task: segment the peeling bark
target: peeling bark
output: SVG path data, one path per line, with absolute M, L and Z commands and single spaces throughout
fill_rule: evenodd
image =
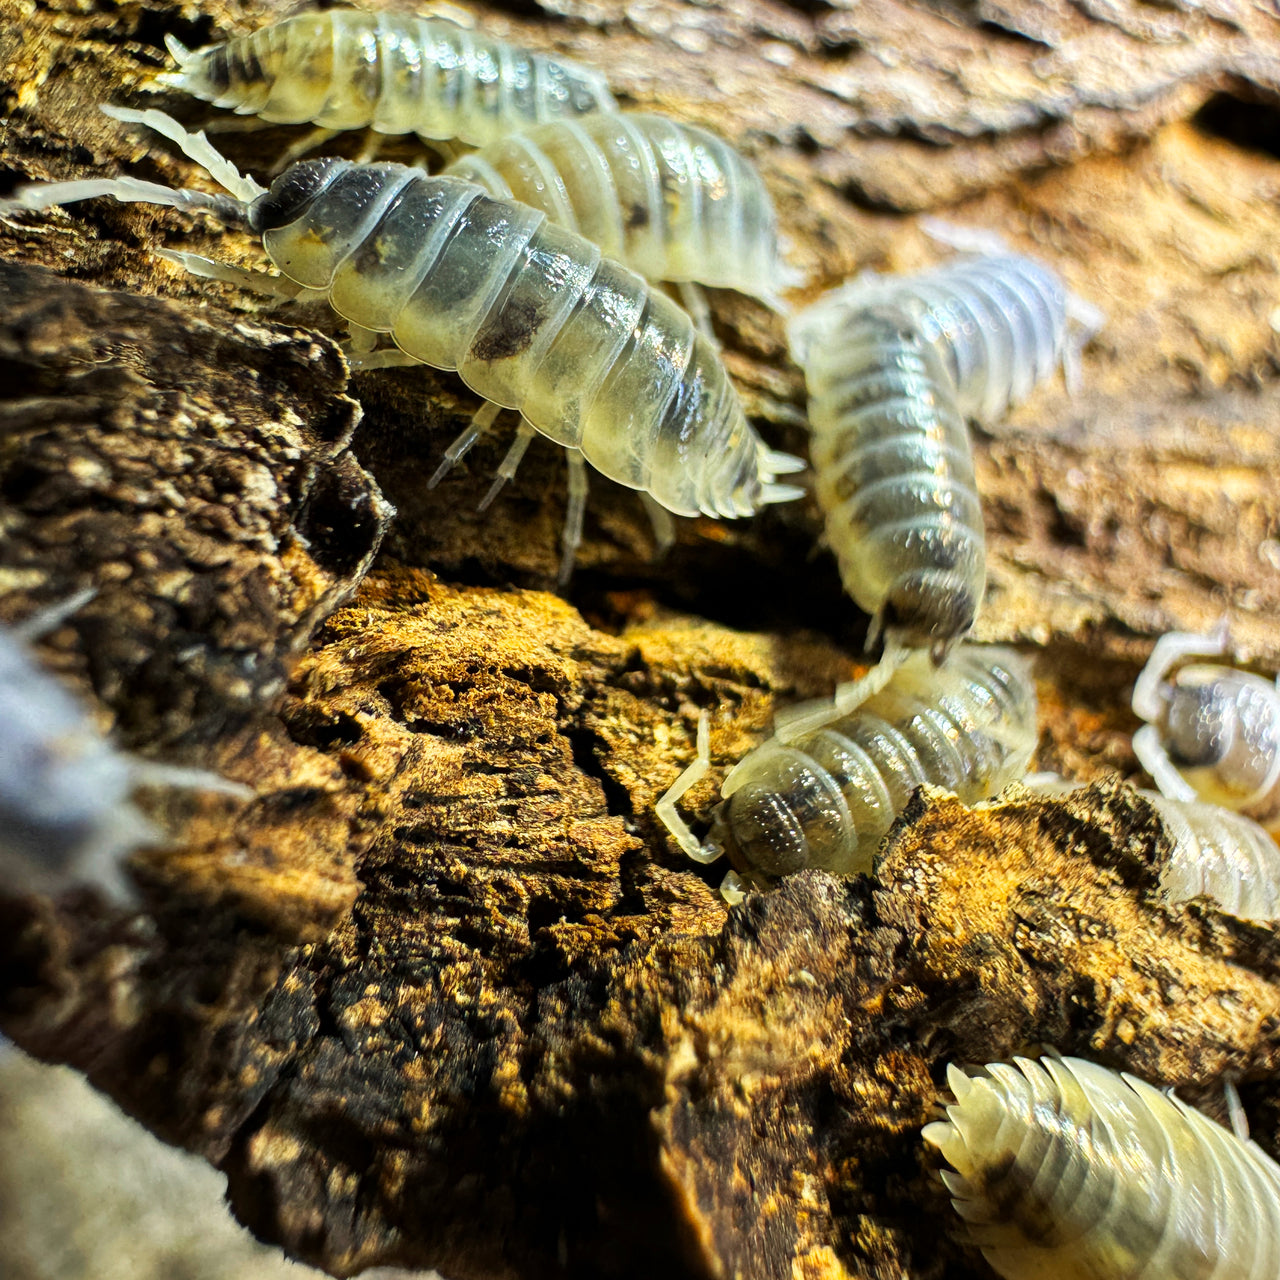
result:
M 162 244 L 258 266 L 254 242 L 201 216 L 102 201 L 0 226 L 0 617 L 9 622 L 91 583 L 98 596 L 39 649 L 129 750 L 184 759 L 254 783 L 260 799 L 241 810 L 215 797 L 151 797 L 173 843 L 134 860 L 147 911 L 129 915 L 84 893 L 0 901 L 0 1028 L 35 1054 L 72 1063 L 156 1131 L 227 1171 L 235 1212 L 261 1236 L 340 1276 L 380 1263 L 435 1267 L 458 1280 L 554 1276 L 980 1280 L 986 1265 L 950 1237 L 951 1209 L 919 1139 L 948 1060 L 990 1060 L 1046 1043 L 1177 1086 L 1218 1115 L 1217 1080 L 1240 1078 L 1259 1142 L 1277 1151 L 1280 996 L 1276 934 L 1195 903 L 1169 910 L 1155 896 L 1167 839 L 1149 804 L 1112 780 L 1058 801 L 1015 792 L 985 809 L 920 795 L 883 847 L 872 878 L 802 874 L 732 910 L 659 830 L 651 805 L 691 755 L 698 710 L 712 710 L 714 774 L 686 799 L 705 818 L 726 770 L 767 733 L 774 705 L 820 694 L 854 673 L 865 621 L 843 597 L 810 503 L 774 510 L 746 525 L 683 521 L 677 548 L 660 563 L 638 500 L 597 482 L 579 571 L 566 601 L 551 595 L 564 500 L 557 452 L 537 441 L 518 479 L 487 514 L 473 512 L 508 441 L 498 431 L 435 491 L 424 481 L 476 402 L 455 378 L 420 369 L 348 376 L 322 309 L 280 308 L 181 273 L 153 255 Z M 1280 665 L 1276 304 L 1280 237 L 1280 22 L 1264 5 L 796 3 L 550 0 L 475 10 L 488 31 L 597 64 L 628 101 L 713 127 L 754 154 L 775 193 L 810 295 L 855 269 L 914 270 L 942 256 L 909 215 L 924 209 L 1003 231 L 1109 313 L 1075 400 L 1055 386 L 977 436 L 992 584 L 978 633 L 1034 654 L 1041 702 L 1040 765 L 1087 779 L 1135 774 L 1128 689 L 1156 634 L 1230 619 L 1238 657 Z M 98 10 L 0 0 L 1 182 L 126 171 L 181 185 L 201 179 L 166 147 L 97 114 L 101 99 L 143 103 L 168 30 L 191 45 L 266 21 L 267 6 L 213 3 L 197 12 L 155 0 Z M 803 451 L 803 387 L 775 316 L 726 291 L 712 300 L 730 371 L 771 444 Z M 278 129 L 222 137 L 232 158 L 259 173 L 293 134 Z M 164 99 L 187 122 L 207 119 L 201 104 Z

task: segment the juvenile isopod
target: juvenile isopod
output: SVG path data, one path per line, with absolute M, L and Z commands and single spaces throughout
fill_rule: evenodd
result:
M 1210 637 L 1174 632 L 1159 639 L 1135 686 L 1132 699 L 1133 711 L 1147 723 L 1134 735 L 1133 744 L 1137 757 L 1166 795 L 1186 802 L 1199 798 L 1249 815 L 1270 828 L 1280 825 L 1280 692 L 1276 684 L 1257 675 L 1217 664 L 1196 663 L 1178 668 L 1170 680 L 1166 678 L 1185 658 L 1217 656 L 1226 651 L 1228 637 L 1224 626 Z
M 816 496 L 824 515 L 826 535 L 849 595 L 873 619 L 868 646 L 882 629 L 888 639 L 912 647 L 931 647 L 937 661 L 971 626 L 985 588 L 985 535 L 968 428 L 957 404 L 955 386 L 937 351 L 906 312 L 888 305 L 833 306 L 828 302 L 798 316 L 791 328 L 792 348 L 806 375 Z
M 162 836 L 131 802 L 130 793 L 138 786 L 181 787 L 215 791 L 246 800 L 254 798 L 252 789 L 203 770 L 146 761 L 120 752 L 104 737 L 75 698 L 33 659 L 28 644 L 61 624 L 94 596 L 93 590 L 82 592 L 15 627 L 0 627 L 0 871 L 6 891 L 56 893 L 75 884 L 93 883 L 115 897 L 130 897 L 119 861 L 134 848 L 157 843 Z
M 984 1075 L 972 1077 L 951 1065 L 947 1082 L 957 1101 L 947 1108 L 948 1120 L 925 1125 L 923 1136 L 955 1169 L 942 1174 L 970 1239 L 1004 1280 L 1273 1280 L 1280 1272 L 1280 1168 L 1255 1144 L 1235 1135 L 1175 1098 L 1136 1078 L 1079 1059 L 1048 1057 L 987 1066 Z
M 1072 293 L 1048 265 L 1032 257 L 1011 252 L 998 235 L 926 220 L 927 231 L 964 252 L 960 256 L 931 270 L 909 275 L 880 275 L 868 272 L 828 295 L 813 310 L 816 321 L 825 307 L 842 311 L 880 305 L 899 308 L 913 319 L 925 341 L 936 350 L 956 387 L 956 406 L 964 417 L 993 425 L 1062 365 L 1070 388 L 1077 384 L 1079 354 L 1104 322 L 1100 310 Z
M 758 171 L 732 147 L 709 132 L 653 114 L 629 113 L 591 116 L 545 124 L 498 141 L 456 160 L 444 171 L 477 182 L 496 197 L 518 199 L 597 244 L 605 256 L 618 259 L 650 280 L 736 289 L 778 308 L 780 291 L 797 281 L 780 256 L 776 212 Z
M 799 460 L 770 451 L 750 425 L 716 351 L 679 307 L 583 238 L 549 222 L 545 214 L 514 201 L 493 199 L 473 183 L 394 164 L 359 165 L 342 159 L 310 160 L 293 165 L 265 191 L 219 156 L 202 135 L 192 136 L 162 113 L 110 109 L 115 118 L 149 124 L 176 142 L 236 198 L 217 197 L 121 178 L 20 188 L 9 207 L 38 208 L 93 196 L 206 209 L 253 229 L 285 279 L 234 269 L 189 254 L 169 255 L 193 271 L 291 297 L 306 289 L 324 298 L 351 326 L 351 361 L 364 367 L 419 363 L 456 372 L 487 403 L 447 453 L 436 478 L 462 455 L 506 406 L 523 413 L 522 438 L 538 431 L 568 450 L 571 504 L 565 533 L 565 571 L 580 539 L 587 463 L 677 514 L 735 518 L 801 494 L 798 488 L 773 483 L 777 473 L 801 468 Z M 374 350 L 381 334 L 389 334 L 395 346 Z
M 1020 656 L 1007 649 L 961 646 L 937 669 L 923 651 L 913 652 L 895 667 L 886 682 L 851 709 L 804 712 L 785 741 L 777 735 L 747 755 L 726 777 L 707 842 L 700 842 L 676 812 L 675 802 L 706 773 L 710 761 L 706 719 L 699 726 L 698 757 L 657 804 L 658 816 L 690 858 L 709 863 L 726 853 L 733 868 L 722 889 L 730 900 L 741 893 L 742 882 L 767 884 L 774 878 L 812 867 L 848 875 L 870 870 L 875 849 L 917 788 L 927 785 L 955 792 L 965 804 L 992 797 L 1024 772 L 1036 743 L 1036 700 L 1028 666 Z
M 369 13 L 350 8 L 298 14 L 227 42 L 190 51 L 170 36 L 166 42 L 180 68 L 156 79 L 220 107 L 280 124 L 314 123 L 318 130 L 294 150 L 308 150 L 340 131 L 369 127 L 382 135 L 415 133 L 425 140 L 458 140 L 476 147 L 545 121 L 617 109 L 604 77 L 592 69 L 493 40 L 448 21 L 402 13 Z

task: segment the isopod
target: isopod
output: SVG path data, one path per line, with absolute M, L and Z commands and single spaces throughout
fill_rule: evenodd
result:
M 882 305 L 898 308 L 907 314 L 940 357 L 956 390 L 956 405 L 963 416 L 991 425 L 999 420 L 1062 364 L 1070 388 L 1077 386 L 1079 354 L 1102 325 L 1103 314 L 1091 304 L 1071 293 L 1056 272 L 1036 258 L 1011 252 L 994 233 L 952 227 L 936 220 L 924 221 L 931 235 L 964 251 L 961 256 L 934 269 L 910 275 L 881 275 L 869 272 L 827 295 L 812 311 L 812 322 L 822 325 L 825 308 L 841 312 Z
M 961 645 L 940 669 L 920 650 L 905 657 L 883 683 L 873 671 L 870 694 L 860 703 L 851 696 L 816 713 L 804 710 L 786 740 L 776 735 L 748 754 L 726 777 L 707 842 L 700 842 L 676 812 L 675 803 L 706 773 L 710 762 L 707 722 L 699 724 L 698 757 L 657 804 L 657 815 L 689 857 L 706 864 L 726 853 L 733 868 L 722 889 L 730 900 L 740 895 L 743 881 L 759 884 L 811 867 L 848 875 L 871 870 L 873 851 L 918 787 L 929 786 L 951 790 L 967 804 L 994 796 L 1024 772 L 1036 743 L 1036 699 L 1027 662 L 1008 649 Z
M 1181 902 L 1204 894 L 1228 912 L 1244 919 L 1267 921 L 1280 920 L 1280 848 L 1266 830 L 1250 818 L 1215 804 L 1171 798 L 1143 789 L 1141 793 L 1159 813 L 1173 841 L 1174 853 L 1161 873 L 1161 889 L 1171 902 Z
M 651 113 L 593 115 L 546 124 L 498 141 L 454 161 L 444 172 L 477 182 L 493 196 L 521 200 L 597 244 L 605 256 L 615 258 L 651 280 L 734 288 L 779 307 L 778 293 L 796 280 L 780 256 L 776 212 L 758 171 L 732 147 L 709 132 Z
M 970 1238 L 1003 1280 L 1271 1280 L 1280 1272 L 1280 1168 L 1254 1143 L 1235 1135 L 1175 1098 L 1136 1078 L 1079 1059 L 1047 1057 L 986 1066 L 984 1076 L 970 1077 L 954 1065 L 948 1068 L 948 1084 L 957 1101 L 947 1108 L 948 1120 L 927 1124 L 922 1135 L 955 1169 L 941 1173 Z
M 1258 675 L 1217 664 L 1197 663 L 1179 668 L 1171 679 L 1165 678 L 1183 659 L 1222 655 L 1229 640 L 1224 626 L 1210 637 L 1174 632 L 1160 638 L 1134 689 L 1132 702 L 1134 713 L 1147 722 L 1132 738 L 1136 756 L 1166 795 L 1186 802 L 1198 798 L 1248 814 L 1270 828 L 1280 825 L 1280 688 Z
M 268 192 L 238 173 L 201 135 L 192 136 L 161 112 L 109 108 L 114 118 L 148 124 L 176 142 L 236 198 L 213 197 L 125 178 L 31 186 L 19 190 L 9 207 L 35 208 L 95 196 L 208 209 L 261 235 L 265 251 L 285 279 L 239 270 L 188 254 L 169 255 L 190 270 L 291 297 L 306 289 L 324 298 L 351 327 L 350 355 L 357 368 L 419 363 L 456 372 L 486 403 L 448 451 L 432 483 L 486 430 L 503 406 L 521 411 L 523 427 L 494 487 L 511 474 L 527 440 L 536 430 L 567 449 L 570 466 L 570 510 L 566 521 L 564 577 L 580 539 L 587 462 L 623 485 L 645 492 L 672 513 L 730 518 L 752 515 L 764 504 L 801 496 L 799 488 L 774 483 L 775 474 L 802 468 L 800 460 L 769 450 L 750 425 L 716 351 L 678 306 L 583 238 L 550 222 L 543 213 L 513 201 L 493 199 L 474 183 L 395 164 L 360 164 L 334 159 L 300 161 L 277 178 Z M 395 347 L 374 350 L 380 334 L 390 334 Z
M 545 121 L 617 109 L 604 77 L 592 69 L 493 40 L 442 19 L 403 13 L 369 13 L 352 8 L 298 14 L 227 42 L 190 51 L 170 36 L 166 42 L 180 69 L 159 75 L 156 80 L 218 106 L 278 124 L 314 123 L 319 129 L 298 150 L 309 149 L 340 131 L 369 127 L 381 134 L 417 134 L 425 140 L 458 140 L 476 147 Z
M 254 796 L 252 789 L 208 771 L 141 760 L 118 751 L 98 730 L 77 700 L 30 656 L 29 642 L 56 628 L 94 596 L 89 589 L 15 627 L 0 627 L 0 866 L 7 891 L 56 893 L 77 883 L 95 884 L 115 898 L 131 897 L 119 861 L 134 848 L 157 843 L 161 836 L 129 799 L 137 786 L 181 787 L 221 792 L 246 801 Z
M 881 304 L 849 308 L 820 304 L 819 311 L 800 313 L 792 327 L 792 346 L 806 376 L 816 497 L 824 515 L 827 542 L 836 556 L 844 586 L 860 608 L 872 616 L 868 647 L 882 630 L 887 638 L 912 647 L 932 647 L 936 661 L 971 627 L 985 588 L 985 535 L 968 428 L 957 404 L 954 384 L 938 353 L 906 312 Z

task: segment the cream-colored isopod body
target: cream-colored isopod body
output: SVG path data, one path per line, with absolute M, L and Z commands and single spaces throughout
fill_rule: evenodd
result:
M 384 134 L 415 133 L 427 140 L 457 139 L 476 147 L 544 121 L 617 109 L 604 77 L 592 69 L 509 45 L 443 20 L 393 12 L 374 13 L 342 8 L 298 14 L 227 42 L 189 52 L 172 39 L 168 43 L 181 68 L 157 79 L 220 107 L 280 124 L 313 123 L 323 129 L 337 131 L 369 127 Z
M 937 657 L 970 629 L 985 588 L 985 534 L 968 428 L 957 404 L 955 386 L 941 359 L 908 314 L 887 305 L 849 308 L 822 304 L 797 316 L 791 327 L 792 347 L 806 377 L 816 496 L 824 514 L 826 535 L 849 595 L 873 620 L 873 629 L 912 647 L 931 647 Z
M 495 196 L 521 200 L 597 244 L 605 255 L 620 260 L 650 280 L 695 283 L 737 290 L 773 303 L 792 278 L 780 257 L 776 214 L 767 189 L 753 165 L 713 133 L 652 113 L 592 115 L 546 124 L 503 139 L 456 160 L 445 172 L 475 181 Z
M 474 391 L 497 406 L 519 410 L 536 431 L 573 450 L 611 479 L 646 493 L 675 514 L 731 518 L 753 514 L 762 504 L 795 496 L 787 486 L 770 487 L 778 461 L 748 423 L 718 353 L 679 307 L 594 245 L 522 203 L 491 198 L 475 183 L 393 164 L 359 165 L 331 158 L 292 165 L 249 209 L 248 220 L 281 273 L 296 284 L 324 292 L 335 311 L 361 330 L 390 335 L 401 352 L 434 368 L 456 371 Z
M 1280 1168 L 1253 1143 L 1244 1141 L 1178 1100 L 1127 1074 L 1123 1075 L 1080 1059 L 1048 1057 L 987 1066 L 984 1076 L 971 1077 L 952 1065 L 947 1081 L 957 1101 L 947 1108 L 948 1120 L 925 1126 L 924 1140 L 939 1149 L 955 1171 L 942 1173 L 970 1238 L 1003 1280 L 1273 1280 L 1280 1275 Z

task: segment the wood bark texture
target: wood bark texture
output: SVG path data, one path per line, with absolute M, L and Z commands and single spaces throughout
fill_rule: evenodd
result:
M 1062 801 L 1017 791 L 985 810 L 921 794 L 887 841 L 872 878 L 803 873 L 729 911 L 716 892 L 722 869 L 694 867 L 663 835 L 652 804 L 692 755 L 698 711 L 711 711 L 714 771 L 686 802 L 705 819 L 727 768 L 767 734 L 774 706 L 823 694 L 858 670 L 866 621 L 843 595 L 811 501 L 743 522 L 687 521 L 662 561 L 637 497 L 596 480 L 578 572 L 564 597 L 552 593 L 564 496 L 560 455 L 542 440 L 489 512 L 474 511 L 509 440 L 498 430 L 434 491 L 424 483 L 477 402 L 456 378 L 419 369 L 348 375 L 325 310 L 283 307 L 183 273 L 154 253 L 166 245 L 258 267 L 260 246 L 207 216 L 99 201 L 0 223 L 0 619 L 10 623 L 87 585 L 98 595 L 37 647 L 123 747 L 250 781 L 259 799 L 157 793 L 147 802 L 171 841 L 134 858 L 142 911 L 72 890 L 55 901 L 0 895 L 0 1029 L 36 1055 L 72 1064 L 154 1130 L 227 1172 L 233 1209 L 259 1236 L 340 1277 L 380 1264 L 437 1268 L 454 1280 L 540 1280 L 544 1277 L 982 1280 L 992 1273 L 963 1242 L 919 1128 L 935 1114 L 944 1067 L 1050 1045 L 1168 1084 L 1221 1116 L 1220 1079 L 1238 1079 L 1261 1145 L 1280 1149 L 1280 936 L 1197 903 L 1170 910 L 1155 895 L 1169 840 L 1152 808 L 1116 777 L 1138 778 L 1128 692 L 1155 636 L 1230 620 L 1235 657 L 1271 674 L 1280 664 L 1280 17 L 1268 0 L 835 0 L 517 0 L 467 9 L 485 31 L 599 66 L 624 102 L 712 128 L 753 156 L 772 189 L 808 299 L 860 269 L 915 270 L 947 255 L 919 229 L 921 212 L 1000 231 L 1108 313 L 1074 398 L 1055 385 L 976 437 L 991 567 L 979 638 L 1016 643 L 1035 658 L 1042 728 L 1037 766 L 1098 783 Z M 191 46 L 255 28 L 287 11 L 283 4 L 0 0 L 0 196 L 21 181 L 127 172 L 176 185 L 208 185 L 167 143 L 101 116 L 99 102 L 162 106 L 195 125 L 214 110 L 149 88 L 169 31 Z M 805 452 L 804 390 L 775 315 L 723 291 L 712 296 L 718 335 L 749 412 L 773 446 Z M 296 129 L 213 135 L 237 163 L 263 177 Z

